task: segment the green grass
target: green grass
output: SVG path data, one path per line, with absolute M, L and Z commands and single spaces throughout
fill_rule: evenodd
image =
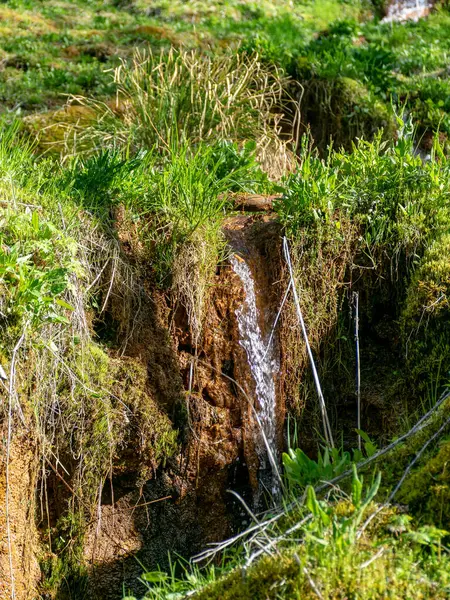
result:
M 130 3 L 91 1 L 39 2 L 35 0 L 16 0 L 1 8 L 0 47 L 4 64 L 0 78 L 0 98 L 6 109 L 26 113 L 62 105 L 67 94 L 92 95 L 99 99 L 108 99 L 113 93 L 113 85 L 107 70 L 117 66 L 121 58 L 129 58 L 136 46 L 145 47 L 149 44 L 154 48 L 184 45 L 189 48 L 214 46 L 222 37 L 226 45 L 247 37 L 248 32 L 271 26 L 273 17 L 282 18 L 292 13 L 288 2 L 282 2 L 275 10 L 269 1 L 262 5 L 251 3 L 226 2 L 218 12 L 214 3 L 196 3 L 192 6 L 185 3 Z M 342 8 L 347 16 L 356 16 L 361 9 L 335 0 L 329 0 L 327 6 L 317 9 L 313 3 L 298 4 L 293 15 L 307 37 L 318 27 L 324 27 L 332 20 L 342 15 Z
M 366 19 L 372 9 L 367 3 L 338 0 L 281 2 L 83 1 L 12 1 L 0 7 L 0 97 L 6 119 L 27 115 L 22 124 L 0 132 L 0 360 L 7 367 L 21 333 L 20 373 L 34 372 L 34 378 L 17 378 L 18 398 L 44 461 L 74 453 L 71 483 L 75 490 L 47 548 L 58 557 L 45 565 L 44 591 L 56 594 L 63 579 L 83 583 L 82 546 L 86 523 L 90 523 L 99 492 L 123 450 L 139 441 L 140 479 L 146 480 L 178 450 L 178 433 L 168 414 L 150 390 L 152 364 L 119 355 L 119 342 L 155 318 L 149 291 L 163 291 L 173 304 L 180 301 L 187 311 L 193 345 L 201 348 L 204 318 L 217 266 L 227 253 L 221 230 L 223 220 L 233 214 L 232 192 L 283 192 L 275 207 L 282 230 L 289 240 L 311 342 L 325 380 L 327 359 L 339 384 L 353 389 L 353 367 L 345 291 L 350 283 L 365 296 L 365 324 L 389 296 L 398 361 L 390 367 L 385 403 L 395 398 L 395 429 L 399 432 L 403 400 L 412 414 L 448 381 L 449 189 L 450 92 L 447 69 L 450 47 L 450 16 L 446 8 L 417 23 L 387 25 Z M 150 572 L 143 576 L 150 598 L 181 598 L 191 591 L 198 598 L 315 598 L 314 584 L 325 598 L 442 597 L 449 591 L 448 556 L 438 528 L 448 526 L 448 439 L 433 446 L 407 480 L 398 500 L 408 503 L 417 523 L 390 507 L 359 538 L 355 535 L 364 517 L 375 510 L 373 484 L 364 493 L 355 473 L 350 499 L 347 486 L 320 502 L 308 487 L 308 499 L 267 532 L 272 541 L 304 517 L 309 521 L 279 544 L 281 549 L 241 571 L 250 547 L 245 543 L 218 568 L 198 569 L 176 565 L 168 576 Z M 310 399 L 304 347 L 299 341 L 292 305 L 283 314 L 281 337 L 287 374 L 286 385 L 290 412 L 300 415 Z M 308 483 L 341 471 L 336 458 L 318 465 L 300 450 L 288 465 Z M 406 462 L 420 447 L 418 440 L 383 463 L 383 492 L 392 488 Z M 295 157 L 292 144 L 292 98 L 301 100 L 300 133 L 313 132 L 298 140 Z M 424 163 L 415 151 L 418 142 L 433 158 Z M 27 132 L 38 133 L 39 146 L 27 143 Z M 132 322 L 143 302 L 146 307 L 137 325 Z M 182 402 L 181 379 L 172 402 Z M 70 106 L 60 110 L 70 95 Z
M 90 99 L 76 97 L 73 102 L 82 105 L 94 121 L 89 125 L 82 121 L 69 132 L 76 140 L 75 152 L 88 151 L 101 147 L 124 147 L 134 154 L 144 148 L 170 153 L 172 146 L 188 142 L 193 145 L 205 142 L 213 143 L 219 140 L 233 141 L 242 143 L 253 139 L 260 146 L 277 143 L 283 111 L 283 94 L 287 81 L 277 69 L 266 69 L 255 56 L 237 55 L 227 53 L 213 58 L 194 51 L 171 50 L 167 53 L 156 54 L 149 50 L 136 50 L 131 62 L 123 62 L 114 73 L 115 102 L 110 105 Z

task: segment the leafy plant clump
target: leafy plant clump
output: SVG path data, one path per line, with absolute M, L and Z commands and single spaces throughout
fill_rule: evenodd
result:
M 283 453 L 283 465 L 285 474 L 289 484 L 295 488 L 303 489 L 308 485 L 314 485 L 320 482 L 329 481 L 351 468 L 360 462 L 365 458 L 369 458 L 375 454 L 377 450 L 377 446 L 372 442 L 366 433 L 358 430 L 359 435 L 361 436 L 364 442 L 364 451 L 356 448 L 351 451 L 345 451 L 341 448 L 330 448 L 326 447 L 318 451 L 318 455 L 317 460 L 309 458 L 301 448 L 289 448 L 287 453 Z
M 410 307 L 413 296 L 407 301 L 406 282 L 410 279 L 421 257 L 430 252 L 435 239 L 446 234 L 449 221 L 447 185 L 442 183 L 448 180 L 450 172 L 447 159 L 438 144 L 433 155 L 436 159 L 425 163 L 415 153 L 412 130 L 409 124 L 399 120 L 404 134 L 394 143 L 385 142 L 380 135 L 372 142 L 359 141 L 350 153 L 331 149 L 327 158 L 322 158 L 305 143 L 301 152 L 298 170 L 290 176 L 285 185 L 286 191 L 276 208 L 290 242 L 295 276 L 300 287 L 301 302 L 312 348 L 319 352 L 323 339 L 332 344 L 331 332 L 339 332 L 338 317 L 348 286 L 358 280 L 358 287 L 373 297 L 379 296 L 380 287 L 395 289 L 395 318 L 399 318 L 403 301 Z M 300 345 L 293 325 L 297 318 L 293 306 L 290 314 L 285 313 L 282 336 L 286 336 L 285 347 L 289 349 L 291 365 L 306 364 L 305 348 Z M 298 380 L 299 369 L 292 369 L 289 386 L 294 409 L 303 407 L 309 390 L 304 379 Z M 414 333 L 399 351 L 407 363 L 408 347 L 416 337 Z M 419 302 L 417 308 L 418 320 L 427 303 Z M 354 368 L 351 364 L 343 373 L 347 378 Z M 439 387 L 444 381 L 445 373 L 441 373 Z M 418 369 L 422 362 L 416 353 Z M 421 393 L 417 379 L 415 391 Z M 407 369 L 415 369 L 410 361 Z

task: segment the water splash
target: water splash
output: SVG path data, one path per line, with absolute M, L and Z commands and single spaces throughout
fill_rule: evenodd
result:
M 242 282 L 245 294 L 245 301 L 236 313 L 240 337 L 240 344 L 245 350 L 256 388 L 256 395 L 259 405 L 258 416 L 269 448 L 275 460 L 277 456 L 276 439 L 276 400 L 275 377 L 279 370 L 279 364 L 272 341 L 264 338 L 259 323 L 259 312 L 257 306 L 254 280 L 249 266 L 244 260 L 233 255 L 230 260 L 233 269 Z M 262 452 L 261 460 L 263 469 L 270 468 L 270 463 L 266 452 Z
M 432 3 L 431 0 L 395 0 L 389 5 L 387 14 L 383 21 L 386 22 L 414 20 L 415 21 L 427 15 L 432 7 Z

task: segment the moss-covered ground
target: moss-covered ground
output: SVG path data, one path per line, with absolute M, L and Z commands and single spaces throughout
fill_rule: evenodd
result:
M 61 515 L 57 520 L 43 500 L 36 505 L 45 547 L 40 594 L 55 599 L 69 580 L 74 597 L 81 597 L 86 574 L 82 548 L 86 527 L 95 517 L 104 484 L 132 463 L 140 482 L 155 476 L 185 441 L 184 391 L 171 344 L 158 312 L 158 298 L 183 303 L 194 340 L 201 339 L 204 315 L 217 264 L 226 257 L 222 220 L 233 213 L 235 194 L 279 194 L 274 208 L 290 246 L 306 322 L 330 410 L 333 430 L 343 446 L 319 474 L 319 481 L 340 473 L 339 464 L 350 466 L 356 441 L 354 426 L 354 292 L 360 293 L 365 428 L 379 446 L 406 432 L 436 402 L 449 383 L 450 86 L 449 81 L 450 15 L 444 2 L 426 19 L 402 24 L 381 22 L 379 4 L 341 0 L 260 2 L 225 0 L 221 2 L 121 0 L 58 1 L 14 0 L 0 5 L 0 100 L 3 119 L 0 134 L 0 350 L 3 438 L 6 473 L 11 440 L 25 426 L 43 467 L 38 497 L 57 489 Z M 382 485 L 374 487 L 375 472 L 365 468 L 366 485 L 355 474 L 318 500 L 304 477 L 304 463 L 286 474 L 284 506 L 274 526 L 251 542 L 245 537 L 220 568 L 175 568 L 171 576 L 147 572 L 148 598 L 182 598 L 195 591 L 197 598 L 448 598 L 449 467 L 448 412 L 444 404 L 425 428 L 376 462 Z M 299 340 L 294 305 L 288 303 L 281 320 L 291 440 L 317 458 L 320 422 L 304 346 Z M 400 488 L 387 507 L 382 505 L 400 480 Z M 402 482 L 402 474 L 416 455 L 417 459 Z M 306 506 L 298 502 L 308 488 Z

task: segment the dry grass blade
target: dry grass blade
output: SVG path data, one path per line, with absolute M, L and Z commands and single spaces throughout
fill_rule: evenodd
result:
M 294 138 L 294 126 L 284 117 L 289 79 L 276 67 L 266 68 L 256 55 L 226 53 L 212 57 L 193 51 L 171 49 L 168 53 L 155 54 L 150 50 L 137 49 L 130 63 L 125 61 L 115 70 L 116 100 L 112 105 L 77 96 L 70 99 L 69 104 L 82 105 L 94 118 L 90 122 L 69 124 L 66 133 L 66 150 L 72 145 L 71 153 L 88 151 L 107 146 L 141 148 L 157 148 L 162 152 L 169 150 L 174 144 L 188 141 L 194 144 L 206 141 L 211 142 L 221 139 L 243 141 L 255 139 L 262 164 L 272 162 L 273 177 L 291 167 L 293 158 L 285 142 Z M 285 141 L 280 140 L 282 130 Z

